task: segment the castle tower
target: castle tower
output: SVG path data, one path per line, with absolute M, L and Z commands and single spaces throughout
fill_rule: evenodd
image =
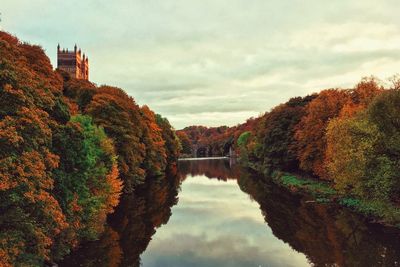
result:
M 65 71 L 69 73 L 73 77 L 78 79 L 82 79 L 89 80 L 89 61 L 85 54 L 81 58 L 81 49 L 78 50 L 76 43 L 73 51 L 68 51 L 68 49 L 61 49 L 58 43 L 57 50 L 57 68 Z

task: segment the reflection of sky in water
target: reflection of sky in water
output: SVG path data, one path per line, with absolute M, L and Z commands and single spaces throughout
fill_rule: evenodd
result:
M 142 256 L 143 267 L 173 267 L 222 266 L 242 267 L 253 266 L 257 267 L 292 266 L 310 266 L 304 255 L 293 250 L 289 245 L 278 239 L 272 234 L 271 230 L 265 222 L 257 203 L 250 200 L 249 196 L 241 191 L 235 180 L 230 180 L 226 182 L 208 179 L 204 176 L 189 177 L 182 183 L 182 190 L 179 194 L 179 202 L 172 210 L 172 216 L 167 224 L 158 229 L 147 249 Z

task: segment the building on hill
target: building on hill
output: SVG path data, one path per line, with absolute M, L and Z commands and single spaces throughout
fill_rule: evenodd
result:
M 78 79 L 82 79 L 89 80 L 89 59 L 84 55 L 86 54 L 81 55 L 81 49 L 78 50 L 76 44 L 73 51 L 68 51 L 68 49 L 60 49 L 60 45 L 58 43 L 57 50 L 57 68 L 65 71 L 69 73 L 73 77 Z

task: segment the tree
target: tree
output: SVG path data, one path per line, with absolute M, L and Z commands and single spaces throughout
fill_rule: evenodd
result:
M 192 153 L 192 147 L 191 142 L 187 134 L 183 131 L 177 131 L 176 134 L 179 139 L 180 143 L 181 143 L 182 149 L 180 152 L 183 154 L 191 155 Z
M 361 113 L 356 116 L 351 118 L 336 118 L 331 121 L 327 129 L 327 144 L 326 159 L 329 176 L 334 180 L 335 186 L 340 192 L 365 197 L 371 197 L 369 194 L 368 182 L 376 172 L 376 169 L 372 168 L 372 162 L 376 156 L 375 150 L 377 143 L 382 137 L 377 127 L 368 120 L 364 113 Z
M 295 133 L 297 156 L 300 164 L 300 168 L 305 171 L 310 172 L 324 179 L 328 179 L 324 162 L 326 143 L 325 131 L 330 119 L 337 117 L 345 103 L 348 101 L 349 95 L 348 91 L 335 89 L 328 89 L 320 92 L 317 97 L 308 104 L 306 108 L 306 114 L 300 121 L 295 128 Z
M 144 125 L 140 109 L 133 99 L 120 89 L 114 87 L 104 86 L 97 89 L 96 93 L 84 111 L 93 117 L 95 123 L 103 128 L 106 133 L 114 142 L 118 159 L 119 172 L 124 183 L 124 192 L 132 192 L 134 186 L 143 182 L 145 178 L 145 171 L 141 165 L 146 155 L 146 147 L 141 141 L 143 134 Z
M 59 70 L 54 72 L 48 58 L 41 47 L 22 43 L 15 37 L 0 31 L 0 230 L 0 266 L 41 266 L 46 261 L 51 262 L 60 258 L 83 241 L 96 239 L 103 229 L 107 214 L 111 213 L 118 204 L 122 188 L 121 176 L 124 182 L 125 192 L 129 193 L 148 176 L 160 175 L 165 169 L 167 159 L 173 161 L 177 159 L 180 147 L 173 129 L 166 119 L 160 119 L 147 107 L 139 108 L 134 99 L 118 88 L 107 86 L 98 87 L 90 82 L 78 80 Z
M 51 192 L 54 182 L 51 174 L 54 169 L 58 167 L 59 157 L 51 151 L 52 139 L 52 132 L 63 121 L 69 117 L 68 111 L 60 109 L 62 105 L 62 82 L 53 71 L 49 60 L 40 47 L 20 43 L 18 39 L 4 32 L 0 32 L 0 171 L 0 226 L 2 230 L 0 234 L 0 254 L 6 256 L 0 258 L 0 265 L 41 265 L 42 261 L 51 259 L 50 249 L 54 242 L 54 238 L 67 228 L 68 224 L 59 204 Z
M 59 167 L 53 171 L 55 184 L 53 192 L 67 217 L 69 228 L 59 237 L 57 245 L 55 249 L 60 256 L 68 250 L 70 246 L 76 246 L 77 243 L 83 240 L 91 240 L 96 238 L 102 232 L 107 214 L 112 212 L 117 203 L 118 205 L 119 195 L 122 189 L 122 183 L 118 176 L 115 153 L 112 142 L 107 138 L 103 130 L 95 126 L 89 116 L 75 116 L 67 125 L 61 128 L 54 134 L 53 143 L 54 152 L 60 155 L 60 160 Z
M 145 126 L 143 132 L 142 143 L 144 143 L 146 148 L 146 155 L 143 164 L 142 168 L 146 170 L 148 176 L 158 176 L 162 174 L 165 170 L 167 162 L 166 163 L 167 159 L 165 143 L 166 142 L 163 138 L 162 134 L 162 130 L 158 124 L 157 124 L 154 112 L 149 109 L 148 106 L 141 107 L 141 112 Z
M 328 126 L 327 137 L 328 143 L 326 157 L 326 161 L 330 176 L 334 179 L 336 188 L 344 194 L 352 194 L 365 199 L 373 199 L 379 201 L 398 201 L 400 180 L 399 175 L 400 136 L 398 130 L 400 126 L 399 122 L 399 114 L 400 94 L 398 90 L 390 90 L 388 91 L 379 91 L 377 96 L 369 99 L 367 103 L 367 109 L 359 111 L 352 116 L 341 116 L 331 121 Z
M 388 194 L 391 199 L 396 201 L 400 201 L 400 178 L 399 174 L 400 172 L 400 131 L 399 133 L 400 126 L 400 90 L 388 90 L 375 98 L 371 103 L 367 110 L 368 118 L 371 122 L 376 125 L 382 136 L 379 145 L 376 149 L 378 159 L 382 159 L 380 175 L 388 176 L 383 188 L 389 188 Z M 377 183 L 377 191 L 381 185 L 381 183 Z
M 315 95 L 303 97 L 291 98 L 287 103 L 277 106 L 268 113 L 264 115 L 257 130 L 257 142 L 261 148 L 257 155 L 262 164 L 265 171 L 269 173 L 277 169 L 289 171 L 294 171 L 298 169 L 298 164 L 296 146 L 296 141 L 294 136 L 295 132 L 295 127 L 300 121 L 305 114 L 305 107 L 311 100 L 315 98 Z
M 181 150 L 181 145 L 177 136 L 176 135 L 174 130 L 167 119 L 162 117 L 161 115 L 157 114 L 156 117 L 156 121 L 162 132 L 162 136 L 165 142 L 165 146 L 167 158 L 167 162 L 170 164 L 175 164 L 179 157 L 179 153 Z
M 377 79 L 373 77 L 368 77 L 362 79 L 355 87 L 354 89 L 349 91 L 349 97 L 340 112 L 339 117 L 350 117 L 356 114 L 361 111 L 365 110 L 374 98 L 378 95 L 384 91 L 384 87 L 380 86 Z

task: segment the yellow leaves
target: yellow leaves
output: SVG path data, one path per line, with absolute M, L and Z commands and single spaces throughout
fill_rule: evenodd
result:
M 110 156 L 115 157 L 116 154 L 114 144 L 111 138 L 105 138 L 101 140 L 100 146 L 105 153 Z

